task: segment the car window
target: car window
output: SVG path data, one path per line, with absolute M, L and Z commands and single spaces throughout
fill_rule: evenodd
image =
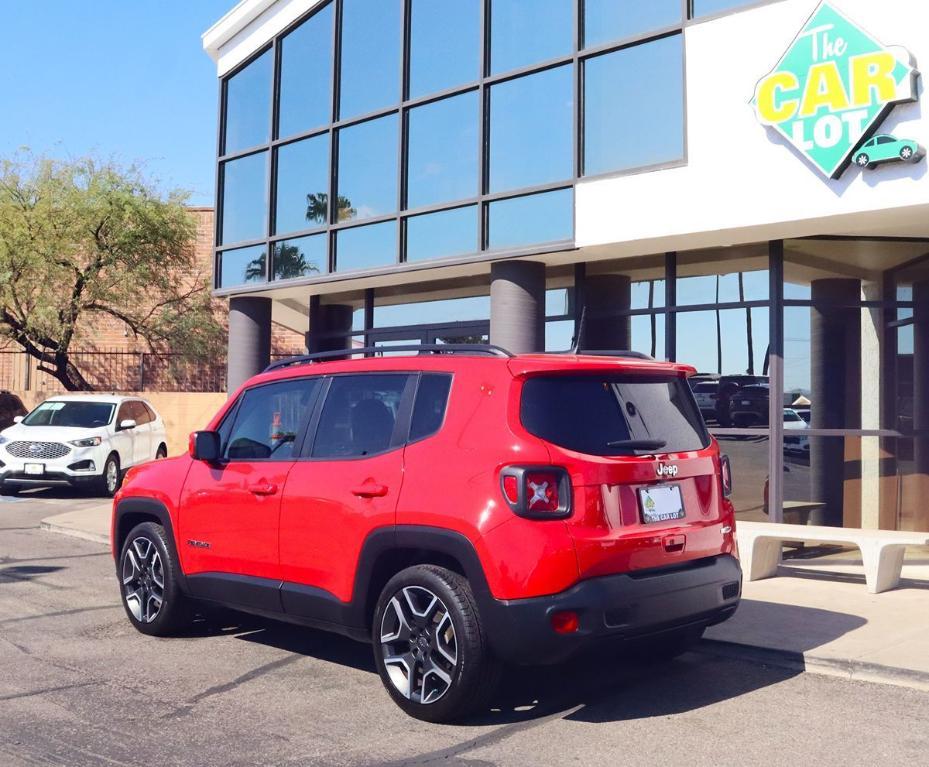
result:
M 131 401 L 129 404 L 132 417 L 139 426 L 149 423 L 148 414 L 140 401 Z
M 443 374 L 423 374 L 420 379 L 412 415 L 410 434 L 410 441 L 415 441 L 430 436 L 438 431 L 443 423 L 452 379 L 451 375 Z
M 142 402 L 140 403 L 145 411 L 149 422 L 153 422 L 158 418 L 154 411 L 147 403 Z
M 711 393 L 715 392 L 718 388 L 718 383 L 701 383 L 695 387 L 694 391 L 700 393 Z
M 784 411 L 784 422 L 798 422 L 802 421 L 801 417 L 796 412 L 792 411 Z
M 407 374 L 369 374 L 361 375 L 337 376 L 333 378 L 321 414 L 312 453 L 315 458 L 356 458 L 383 452 L 394 445 L 394 434 L 402 395 L 408 379 Z
M 318 385 L 318 378 L 301 378 L 255 387 L 244 392 L 235 414 L 235 419 L 224 448 L 224 457 L 231 461 L 266 460 L 286 460 L 293 457 L 295 450 L 295 443 L 302 425 L 313 405 Z
M 28 426 L 55 426 L 85 428 L 95 428 L 109 424 L 112 418 L 115 404 L 102 402 L 76 401 L 57 401 L 52 400 L 41 403 L 22 422 Z
M 894 139 L 891 137 L 883 136 L 876 139 L 876 144 L 884 144 L 893 143 Z
M 131 403 L 125 400 L 119 407 L 116 419 L 116 425 L 118 428 L 124 420 L 133 419 L 134 421 L 134 415 L 131 408 Z

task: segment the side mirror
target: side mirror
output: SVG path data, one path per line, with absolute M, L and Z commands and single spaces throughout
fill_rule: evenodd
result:
M 136 420 L 132 419 L 125 419 L 119 423 L 119 430 L 127 430 L 134 429 L 137 425 Z
M 13 422 L 14 424 L 18 424 L 22 422 L 24 418 L 24 416 L 18 415 L 13 417 Z
M 214 431 L 195 431 L 190 435 L 189 446 L 189 454 L 195 460 L 211 463 L 218 461 L 220 457 L 220 438 L 218 433 Z

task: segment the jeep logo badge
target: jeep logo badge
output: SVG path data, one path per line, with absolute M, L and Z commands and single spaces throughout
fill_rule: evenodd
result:
M 659 464 L 656 469 L 657 475 L 660 477 L 673 477 L 677 476 L 679 470 L 677 466 L 663 464 Z

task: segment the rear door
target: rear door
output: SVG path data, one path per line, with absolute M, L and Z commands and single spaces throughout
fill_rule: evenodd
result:
M 113 424 L 114 433 L 111 439 L 112 445 L 118 454 L 121 467 L 125 468 L 135 464 L 135 430 L 131 428 L 122 428 L 121 424 L 127 420 L 134 420 L 134 415 L 130 400 L 125 400 L 119 406 Z
M 344 602 L 351 599 L 356 565 L 365 536 L 373 529 L 393 525 L 403 474 L 403 445 L 406 439 L 416 376 L 405 373 L 369 373 L 334 376 L 327 381 L 319 410 L 307 441 L 306 457 L 298 462 L 287 480 L 281 510 L 280 546 L 284 604 L 286 611 L 313 616 L 313 593 L 300 586 L 324 590 Z
M 133 430 L 133 459 L 135 465 L 153 459 L 151 424 L 149 415 L 141 401 L 133 400 L 128 403 L 132 417 L 136 422 L 136 426 Z

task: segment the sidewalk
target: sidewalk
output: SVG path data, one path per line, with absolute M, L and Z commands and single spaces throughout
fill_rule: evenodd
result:
M 700 652 L 734 655 L 773 665 L 848 678 L 906 686 L 929 690 L 929 550 L 916 550 L 908 556 L 900 586 L 892 591 L 870 595 L 866 589 L 860 560 L 853 552 L 809 560 L 790 560 L 779 568 L 779 577 L 743 584 L 743 600 L 735 617 L 708 630 Z M 109 543 L 110 502 L 94 500 L 76 510 L 42 519 L 43 529 L 102 543 Z

